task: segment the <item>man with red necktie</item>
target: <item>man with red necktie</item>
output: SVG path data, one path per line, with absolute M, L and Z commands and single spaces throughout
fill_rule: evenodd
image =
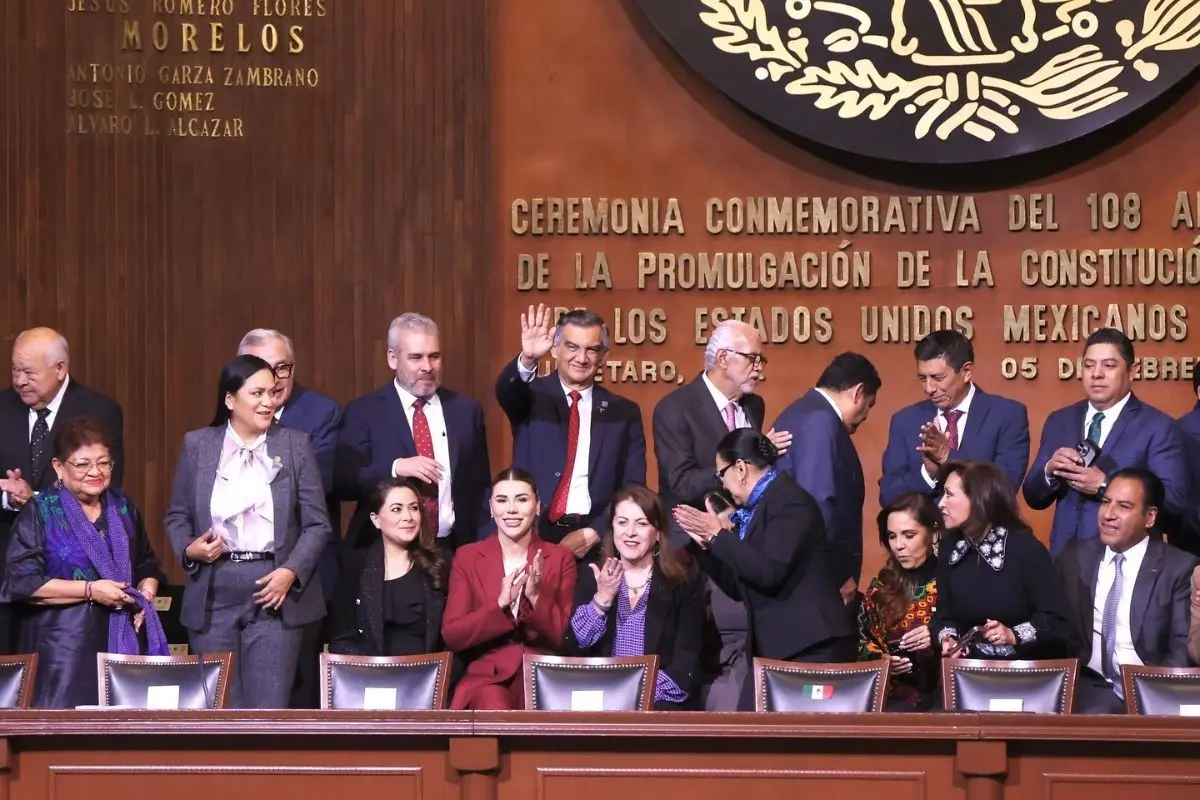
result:
M 912 491 L 931 493 L 937 491 L 937 473 L 948 460 L 977 460 L 995 463 L 1008 477 L 1014 492 L 1020 487 L 1028 466 L 1030 451 L 1028 415 L 1025 405 L 1002 396 L 986 393 L 973 382 L 973 346 L 966 336 L 957 331 L 942 330 L 929 333 L 914 348 L 918 378 L 928 399 L 901 409 L 892 416 L 880 483 L 880 503 L 885 506 L 901 494 Z
M 564 545 L 582 559 L 596 556 L 611 496 L 625 485 L 646 483 L 646 442 L 639 405 L 606 389 L 596 381 L 609 347 L 609 332 L 601 316 L 582 308 L 565 313 L 553 324 L 551 308 L 541 305 L 521 315 L 521 353 L 502 369 L 496 384 L 496 396 L 513 429 L 513 466 L 527 470 L 535 477 L 542 508 L 538 534 L 544 540 Z M 556 373 L 537 378 L 538 361 L 548 353 L 556 359 Z
M 491 483 L 490 466 L 482 408 L 472 399 L 440 386 L 442 358 L 437 324 L 422 315 L 408 312 L 394 319 L 388 330 L 388 362 L 396 377 L 389 384 L 347 405 L 338 441 L 334 475 L 335 487 L 341 496 L 359 503 L 347 533 L 347 541 L 356 546 L 366 546 L 376 534 L 367 517 L 366 500 L 375 485 L 391 477 L 410 477 L 421 483 L 423 520 L 428 532 L 448 553 L 490 531 L 490 519 L 486 506 Z

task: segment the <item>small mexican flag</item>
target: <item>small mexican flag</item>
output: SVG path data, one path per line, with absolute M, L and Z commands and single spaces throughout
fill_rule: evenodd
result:
M 829 699 L 833 696 L 834 688 L 832 685 L 806 685 L 803 689 L 804 696 L 814 700 L 825 700 Z

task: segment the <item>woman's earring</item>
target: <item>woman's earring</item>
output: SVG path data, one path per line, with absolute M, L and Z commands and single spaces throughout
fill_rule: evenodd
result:
M 652 557 L 657 559 L 660 554 L 660 547 L 661 543 L 660 541 L 656 541 L 652 551 Z

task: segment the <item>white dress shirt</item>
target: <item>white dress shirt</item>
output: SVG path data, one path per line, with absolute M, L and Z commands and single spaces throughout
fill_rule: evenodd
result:
M 274 503 L 270 485 L 281 465 L 273 462 L 267 452 L 265 432 L 248 444 L 231 427 L 227 426 L 210 503 L 214 532 L 221 537 L 224 551 L 239 552 L 274 552 Z
M 972 382 L 964 399 L 953 409 L 962 412 L 957 422 L 958 448 L 961 449 L 965 439 L 966 422 L 968 418 L 970 406 L 975 395 L 975 388 Z M 945 433 L 949 427 L 944 411 L 939 409 L 934 419 L 935 424 L 941 432 Z M 930 488 L 936 487 L 936 481 L 929 474 L 923 462 L 920 471 L 923 479 Z
M 752 427 L 747 418 L 743 407 L 738 403 L 727 398 L 708 377 L 707 373 L 702 373 L 702 379 L 710 393 L 720 413 L 722 421 L 727 425 L 727 415 L 726 408 L 732 404 L 734 408 L 735 429 Z
M 46 423 L 49 429 L 53 429 L 54 421 L 61 406 L 64 395 L 70 380 L 68 375 L 64 380 L 57 393 L 46 406 L 49 412 L 46 417 Z M 28 414 L 28 435 L 27 444 L 31 439 L 38 416 L 36 410 L 30 407 Z M 18 509 L 10 505 L 8 492 L 1 492 L 0 497 L 0 507 L 9 511 L 17 511 Z M 30 483 L 31 475 L 22 475 L 25 481 Z M 49 449 L 53 446 L 48 436 L 46 445 Z M 35 490 L 34 495 L 38 495 Z
M 442 476 L 438 486 L 438 495 L 439 517 L 437 528 L 437 537 L 442 538 L 448 536 L 455 522 L 452 494 L 451 469 L 447 428 L 439 396 L 435 393 L 428 398 L 423 409 L 432 439 L 434 458 L 442 468 Z M 417 397 L 394 381 L 394 385 L 402 403 L 407 423 L 411 432 Z M 391 475 L 396 476 L 394 462 Z
M 1093 419 L 1097 413 L 1103 413 L 1099 439 L 1095 444 L 1102 449 L 1118 418 L 1131 396 L 1131 392 L 1126 394 L 1123 398 L 1107 410 L 1101 412 L 1089 402 L 1081 435 L 1081 441 L 1085 437 Z
M 590 515 L 592 508 L 589 486 L 590 439 L 591 435 L 593 400 L 593 386 L 579 390 L 580 396 L 578 403 L 579 427 L 575 457 L 569 482 L 565 514 Z M 527 370 L 519 357 L 517 360 L 518 372 L 522 380 L 528 383 L 536 377 L 537 369 Z M 571 402 L 569 395 L 572 390 L 559 380 L 569 409 Z M 552 497 L 558 486 L 556 486 L 549 489 Z
M 819 387 L 815 387 L 815 390 L 831 405 L 838 417 L 839 421 L 844 422 L 844 416 L 842 411 L 837 403 L 830 393 Z
M 1130 613 L 1133 591 L 1148 545 L 1149 538 L 1145 537 L 1142 541 L 1125 551 L 1122 567 L 1123 587 L 1116 614 L 1116 632 L 1114 652 L 1114 661 L 1118 664 L 1142 665 L 1134 646 L 1131 625 Z M 1102 634 L 1104 607 L 1115 577 L 1114 551 L 1106 547 L 1099 569 L 1093 605 L 1093 624 L 1092 651 L 1088 667 L 1102 676 L 1102 659 L 1103 655 Z

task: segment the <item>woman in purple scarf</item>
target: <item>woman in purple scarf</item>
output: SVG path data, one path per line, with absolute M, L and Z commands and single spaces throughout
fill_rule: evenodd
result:
M 152 603 L 163 575 L 147 538 L 142 516 L 125 495 L 109 487 L 114 466 L 105 429 L 89 419 L 73 418 L 56 427 L 53 464 L 59 482 L 26 505 L 15 520 L 8 548 L 3 598 L 16 606 L 19 651 L 39 654 L 33 706 L 44 708 L 68 708 L 98 702 L 97 653 L 167 655 L 167 642 Z

